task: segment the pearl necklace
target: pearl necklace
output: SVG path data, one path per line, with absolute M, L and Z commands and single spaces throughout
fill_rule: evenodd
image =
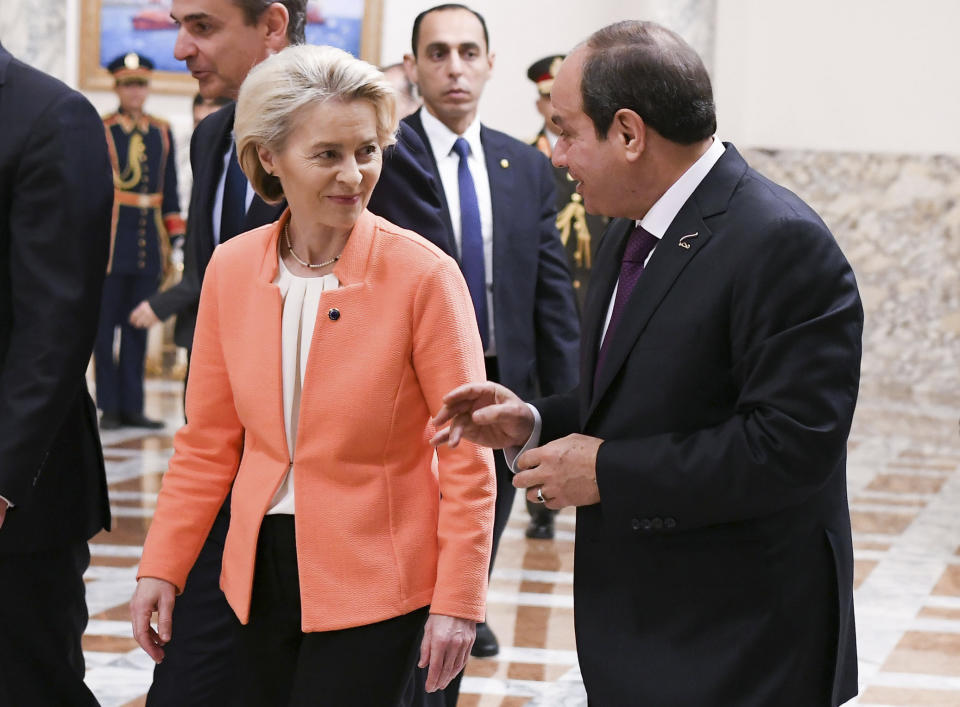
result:
M 290 253 L 295 260 L 301 265 L 308 268 L 317 269 L 322 268 L 337 262 L 341 256 L 340 254 L 332 258 L 321 263 L 316 264 L 305 261 L 298 256 L 293 249 L 289 234 L 289 222 L 284 225 L 284 237 Z

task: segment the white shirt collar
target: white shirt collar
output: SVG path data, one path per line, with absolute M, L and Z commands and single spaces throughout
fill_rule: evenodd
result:
M 722 142 L 714 136 L 713 142 L 706 152 L 678 178 L 655 203 L 644 217 L 636 222 L 637 224 L 659 239 L 663 236 L 680 210 L 716 163 L 724 153 L 725 148 Z
M 435 158 L 438 163 L 444 158 L 449 156 L 458 137 L 463 137 L 471 147 L 471 155 L 479 159 L 482 154 L 482 147 L 480 139 L 480 122 L 476 117 L 461 136 L 451 130 L 424 107 L 420 112 L 422 124 Z

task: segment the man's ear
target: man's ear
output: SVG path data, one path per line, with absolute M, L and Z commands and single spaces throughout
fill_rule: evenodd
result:
M 627 161 L 637 161 L 644 151 L 646 146 L 646 126 L 644 121 L 635 111 L 628 109 L 621 109 L 616 112 L 607 139 L 615 139 L 623 149 Z
M 403 67 L 408 80 L 418 86 L 418 79 L 416 62 L 416 58 L 411 54 L 408 53 L 403 55 Z
M 271 175 L 276 176 L 276 168 L 273 152 L 263 145 L 257 145 L 257 153 L 264 170 Z
M 265 31 L 265 44 L 271 52 L 279 52 L 288 45 L 287 32 L 289 21 L 288 9 L 280 2 L 273 2 L 266 9 L 260 19 L 260 23 Z

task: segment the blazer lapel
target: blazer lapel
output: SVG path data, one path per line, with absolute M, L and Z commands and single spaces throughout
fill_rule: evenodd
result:
M 269 204 L 263 201 L 258 195 L 254 194 L 253 198 L 245 216 L 243 224 L 243 231 L 248 231 L 268 223 L 278 220 L 286 207 L 286 200 L 278 204 Z
M 481 125 L 481 138 L 490 188 L 493 225 L 492 226 L 492 265 L 494 273 L 505 273 L 510 269 L 509 226 L 509 215 L 519 206 L 513 202 L 517 193 L 514 170 L 510 166 L 510 151 L 497 137 Z M 497 301 L 497 292 L 496 283 L 498 278 L 494 277 L 494 312 L 509 303 Z
M 628 357 L 631 350 L 652 316 L 685 267 L 709 240 L 710 232 L 703 220 L 695 201 L 692 197 L 682 207 L 654 251 L 629 299 L 619 323 L 610 340 L 603 367 L 598 373 L 587 416 L 591 414 Z M 622 258 L 623 246 L 618 251 Z
M 581 397 L 581 416 L 585 417 L 587 410 L 587 404 L 593 397 L 594 373 L 596 366 L 600 343 L 600 337 L 614 286 L 618 278 L 621 261 L 627 238 L 631 232 L 635 222 L 630 219 L 616 219 L 611 221 L 602 236 L 594 264 L 583 310 L 583 321 L 580 380 L 585 395 Z
M 279 288 L 274 284 L 278 271 L 278 238 L 284 223 L 289 220 L 289 212 L 284 212 L 273 229 L 264 251 L 256 284 L 257 296 L 252 303 L 252 310 L 249 321 L 256 322 L 263 335 L 249 338 L 249 354 L 258 361 L 258 386 L 274 395 L 273 410 L 281 411 L 279 415 L 270 415 L 271 419 L 276 421 L 282 451 L 287 449 L 286 431 L 283 412 L 282 355 L 282 313 L 283 301 Z
M 194 192 L 201 197 L 195 209 L 201 220 L 197 232 L 199 237 L 195 245 L 201 256 L 200 263 L 207 263 L 213 252 L 213 222 L 212 217 L 218 182 L 222 172 L 224 153 L 223 148 L 229 139 L 234 117 L 235 104 L 231 103 L 205 120 L 215 121 L 212 131 L 211 147 L 207 150 L 201 165 L 202 169 L 194 175 L 197 185 Z M 195 210 L 191 204 L 191 211 Z
M 459 250 L 456 246 L 449 208 L 433 150 L 422 123 L 420 112 L 425 108 L 420 108 L 419 110 L 403 119 L 404 123 L 415 131 L 424 143 L 427 159 L 420 164 L 434 176 L 442 204 L 443 217 L 447 232 L 448 246 L 446 250 L 460 265 Z

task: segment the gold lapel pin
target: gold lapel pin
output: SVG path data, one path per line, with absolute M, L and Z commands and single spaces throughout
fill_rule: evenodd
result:
M 500 161 L 500 166 L 505 169 L 509 167 L 509 160 L 503 157 Z
M 692 239 L 698 237 L 698 232 L 690 234 L 686 235 L 680 238 L 678 243 L 679 247 L 686 249 L 690 249 L 691 246 L 687 239 Z

